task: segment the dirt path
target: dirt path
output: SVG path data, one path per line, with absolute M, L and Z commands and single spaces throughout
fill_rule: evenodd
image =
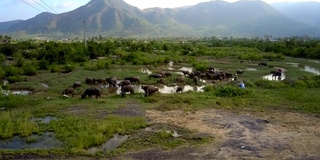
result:
M 320 119 L 303 114 L 293 113 L 276 112 L 271 115 L 263 115 L 266 113 L 258 115 L 233 113 L 229 111 L 211 109 L 193 112 L 175 111 L 170 111 L 164 112 L 153 110 L 146 111 L 146 117 L 153 123 L 166 123 L 193 130 L 197 132 L 210 134 L 216 138 L 215 143 L 202 148 L 186 149 L 175 151 L 149 150 L 136 153 L 131 153 L 124 157 L 131 159 L 209 159 L 298 159 L 320 159 Z

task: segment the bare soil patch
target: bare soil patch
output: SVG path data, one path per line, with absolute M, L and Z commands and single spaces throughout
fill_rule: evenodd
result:
M 232 113 L 231 111 L 210 109 L 193 112 L 176 111 L 168 111 L 164 112 L 153 110 L 146 110 L 146 116 L 151 123 L 165 123 L 188 129 L 196 132 L 209 134 L 216 138 L 215 143 L 202 147 L 197 147 L 181 148 L 173 151 L 169 151 L 158 149 L 153 149 L 134 153 L 130 153 L 117 157 L 120 159 L 320 159 L 320 129 L 319 125 L 320 119 L 312 116 L 298 113 L 289 113 L 280 111 L 276 111 L 271 114 L 262 113 L 260 114 L 250 114 Z

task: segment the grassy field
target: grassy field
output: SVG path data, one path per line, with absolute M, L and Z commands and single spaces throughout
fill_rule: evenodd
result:
M 49 154 L 69 154 L 99 156 L 112 156 L 132 150 L 139 150 L 147 148 L 159 147 L 165 149 L 170 149 L 183 146 L 196 145 L 214 141 L 214 137 L 209 136 L 200 138 L 191 136 L 174 138 L 171 132 L 172 126 L 159 126 L 159 131 L 146 134 L 140 132 L 151 125 L 145 117 L 142 111 L 151 109 L 163 111 L 176 110 L 193 111 L 210 108 L 231 110 L 237 112 L 271 112 L 275 110 L 281 110 L 305 113 L 320 116 L 320 106 L 319 87 L 307 87 L 305 82 L 301 84 L 295 81 L 293 85 L 289 85 L 289 81 L 305 76 L 314 76 L 314 74 L 302 70 L 305 64 L 320 69 L 320 63 L 300 59 L 286 58 L 280 61 L 267 61 L 268 67 L 258 66 L 259 61 L 247 61 L 241 62 L 235 59 L 213 59 L 209 57 L 199 57 L 199 61 L 206 61 L 209 65 L 226 72 L 235 73 L 238 68 L 245 71 L 237 80 L 246 82 L 246 90 L 239 89 L 236 82 L 228 81 L 209 83 L 204 92 L 187 92 L 179 94 L 162 94 L 158 93 L 148 98 L 143 97 L 143 93 L 137 93 L 123 98 L 119 95 L 112 93 L 106 88 L 102 88 L 103 96 L 99 99 L 81 99 L 80 94 L 90 86 L 84 83 L 85 77 L 105 78 L 113 76 L 122 79 L 131 76 L 139 76 L 143 84 L 156 84 L 156 80 L 148 78 L 148 74 L 142 73 L 141 69 L 148 69 L 154 73 L 160 71 L 167 70 L 168 65 L 158 66 L 124 65 L 113 65 L 108 69 L 92 71 L 84 69 L 82 65 L 76 66 L 75 70 L 69 73 L 62 73 L 46 71 L 41 71 L 37 75 L 28 77 L 27 81 L 10 84 L 9 90 L 31 90 L 33 94 L 25 96 L 0 96 L 0 108 L 6 108 L 0 111 L 0 139 L 9 141 L 11 137 L 17 136 L 30 143 L 40 141 L 29 137 L 35 134 L 39 135 L 49 132 L 54 132 L 57 140 L 62 142 L 63 146 L 38 152 L 32 149 L 23 151 L 1 149 L 1 153 L 28 153 Z M 103 144 L 116 133 L 123 135 L 132 135 L 130 139 L 113 151 L 92 153 L 85 152 L 91 147 Z M 278 67 L 285 69 L 286 78 L 283 82 L 263 80 L 262 77 L 274 69 Z M 64 98 L 60 92 L 71 86 L 75 81 L 82 81 L 82 86 L 76 90 L 76 97 Z M 31 119 L 49 116 L 57 118 L 47 123 L 42 123 Z M 131 115 L 124 110 L 133 106 L 139 106 L 134 109 L 141 109 L 141 113 Z M 165 79 L 168 84 L 175 83 L 174 78 L 179 76 L 173 69 L 173 76 Z M 192 135 L 193 131 L 180 128 L 173 128 L 187 135 Z M 174 64 L 172 68 L 193 67 L 187 64 Z M 188 79 L 183 85 L 193 85 L 192 80 Z M 298 67 L 288 63 L 299 63 Z

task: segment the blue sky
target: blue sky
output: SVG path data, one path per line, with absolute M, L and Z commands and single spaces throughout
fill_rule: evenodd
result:
M 49 11 L 52 13 L 61 13 L 65 12 L 70 11 L 88 3 L 91 0 L 0 0 L 0 22 L 2 22 L 19 19 L 25 20 L 33 17 L 42 12 Z M 188 5 L 193 5 L 202 2 L 211 1 L 209 0 L 123 0 L 128 3 L 141 9 L 153 7 L 170 8 L 183 6 Z M 279 0 L 264 0 L 268 3 L 279 2 Z M 238 0 L 224 0 L 230 2 L 234 2 Z M 309 1 L 307 0 L 289 0 L 292 1 Z M 54 11 L 50 10 L 51 7 Z M 44 7 L 48 9 L 44 9 Z M 49 7 L 45 6 L 48 5 Z

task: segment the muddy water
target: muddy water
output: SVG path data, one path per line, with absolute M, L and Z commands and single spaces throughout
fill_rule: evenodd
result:
M 129 136 L 128 135 L 124 135 L 114 134 L 113 137 L 100 146 L 96 147 L 89 148 L 87 151 L 90 153 L 94 153 L 98 151 L 112 151 L 114 150 L 127 140 Z
M 187 71 L 192 72 L 193 70 L 193 68 L 189 67 L 182 67 L 178 70 L 183 71 Z
M 27 90 L 22 90 L 24 91 L 11 91 L 11 94 L 18 95 L 26 96 L 27 95 L 32 94 L 32 92 Z
M 320 75 L 320 70 L 317 69 L 306 65 L 305 67 L 304 65 L 304 71 L 312 73 L 318 75 Z
M 263 76 L 263 79 L 270 80 L 270 81 L 275 80 L 279 81 L 277 80 L 281 80 L 281 81 L 285 79 L 286 77 L 284 73 L 283 72 L 280 79 L 279 79 L 278 75 L 277 77 L 273 77 L 273 74 L 271 74 Z
M 257 71 L 257 69 L 255 68 L 248 68 L 244 70 L 251 71 Z
M 153 73 L 148 69 L 144 68 L 140 70 L 142 71 L 140 72 L 145 73 L 149 75 Z
M 41 135 L 32 135 L 27 138 L 23 138 L 16 136 L 10 139 L 0 140 L 0 149 L 9 149 L 13 150 L 30 149 L 47 149 L 60 148 L 63 146 L 62 142 L 61 142 L 55 138 L 55 134 L 52 132 L 46 132 Z M 27 143 L 27 139 L 32 139 L 32 141 Z
M 165 94 L 169 94 L 176 93 L 176 91 L 178 87 L 177 85 L 173 86 L 161 85 L 163 86 L 159 86 L 156 88 L 159 88 L 159 93 Z M 205 86 L 206 85 L 200 86 L 196 86 L 187 85 L 183 86 L 183 92 L 193 91 L 196 92 L 204 92 L 204 90 L 203 90 Z M 140 89 L 142 88 L 140 87 L 144 85 L 132 85 L 133 89 L 134 89 L 135 93 L 144 93 L 144 90 Z M 120 86 L 117 90 L 117 94 L 121 94 L 121 89 Z
M 39 118 L 35 117 L 31 118 L 31 121 L 35 121 L 36 123 L 36 121 L 41 123 L 45 123 L 46 124 L 52 122 L 50 121 L 58 120 L 58 118 L 57 117 L 47 116 L 43 118 Z

